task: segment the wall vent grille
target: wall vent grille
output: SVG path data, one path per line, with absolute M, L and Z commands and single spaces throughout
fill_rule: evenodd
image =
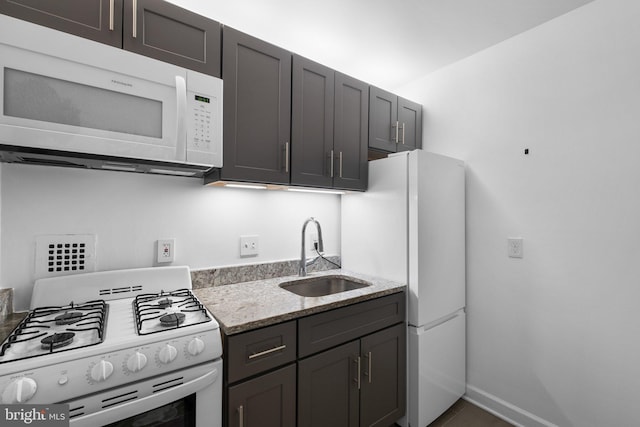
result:
M 36 237 L 36 279 L 50 277 L 91 272 L 95 271 L 95 235 L 45 235 Z

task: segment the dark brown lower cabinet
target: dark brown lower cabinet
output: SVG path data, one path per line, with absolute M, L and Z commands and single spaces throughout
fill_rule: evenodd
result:
M 387 426 L 391 425 L 405 414 L 406 400 L 406 327 L 403 323 L 361 339 L 362 371 L 360 405 L 360 426 Z
M 228 426 L 233 427 L 296 427 L 296 366 L 293 364 L 280 369 L 230 387 L 228 391 Z
M 389 427 L 405 414 L 406 390 L 406 351 L 405 292 L 393 294 L 306 316 L 280 323 L 224 337 L 225 373 L 224 411 L 223 418 L 225 427 L 354 427 L 364 426 Z
M 357 383 L 358 371 L 357 362 L 360 350 L 359 341 L 354 341 L 305 359 L 299 362 L 298 394 L 299 404 L 298 427 L 345 426 L 351 426 L 355 427 L 359 425 L 359 391 Z
M 298 427 L 322 427 L 326 426 L 339 427 L 376 426 L 387 427 L 404 415 L 406 400 L 406 362 L 405 358 L 406 328 L 404 324 L 394 326 L 313 356 L 298 362 Z

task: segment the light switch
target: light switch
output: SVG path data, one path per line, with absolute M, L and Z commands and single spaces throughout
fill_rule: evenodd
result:
M 246 235 L 244 236 L 240 236 L 240 256 L 243 257 L 257 256 L 259 252 L 259 235 Z

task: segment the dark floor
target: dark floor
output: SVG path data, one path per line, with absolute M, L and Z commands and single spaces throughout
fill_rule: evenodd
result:
M 427 427 L 511 427 L 513 425 L 480 408 L 462 399 L 460 399 L 442 415 Z

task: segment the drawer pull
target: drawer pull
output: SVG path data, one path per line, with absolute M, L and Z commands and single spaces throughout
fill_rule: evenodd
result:
M 359 391 L 361 388 L 361 358 L 359 355 L 357 358 L 353 360 L 357 367 L 357 378 L 354 379 L 354 381 L 357 385 Z
M 368 376 L 368 383 L 371 384 L 372 382 L 372 353 L 370 352 L 368 352 L 367 356 L 366 356 L 368 360 L 368 372 L 364 374 Z
M 237 410 L 238 411 L 239 423 L 239 427 L 244 427 L 244 410 L 243 405 L 240 405 Z
M 286 345 L 281 345 L 276 347 L 260 352 L 249 355 L 248 358 L 251 359 L 257 358 L 272 353 L 282 350 L 286 348 Z

